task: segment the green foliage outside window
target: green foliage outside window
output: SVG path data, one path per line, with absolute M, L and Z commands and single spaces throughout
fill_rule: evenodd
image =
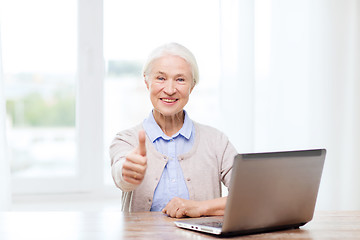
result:
M 66 127 L 75 126 L 75 96 L 72 92 L 59 90 L 50 97 L 45 96 L 39 93 L 30 93 L 19 99 L 8 99 L 6 104 L 7 112 L 14 127 L 24 127 L 28 126 L 37 127 L 60 127 L 58 126 Z

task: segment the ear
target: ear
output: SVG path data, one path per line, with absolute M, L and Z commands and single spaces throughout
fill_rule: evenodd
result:
M 149 84 L 147 80 L 146 81 L 146 76 L 144 74 L 144 81 L 148 90 L 149 90 Z
M 194 90 L 195 84 L 191 87 L 190 92 L 191 95 L 193 88 Z

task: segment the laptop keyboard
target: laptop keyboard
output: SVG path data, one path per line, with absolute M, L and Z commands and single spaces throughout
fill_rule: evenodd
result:
M 211 222 L 203 222 L 199 225 L 209 226 L 210 227 L 222 228 L 223 222 L 218 221 L 215 221 Z

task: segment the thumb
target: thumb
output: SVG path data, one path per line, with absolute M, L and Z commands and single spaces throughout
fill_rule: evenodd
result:
M 139 147 L 138 145 L 139 154 L 143 156 L 146 156 L 146 150 L 145 141 L 146 135 L 145 137 L 145 132 L 144 130 L 140 130 L 138 135 L 139 139 Z

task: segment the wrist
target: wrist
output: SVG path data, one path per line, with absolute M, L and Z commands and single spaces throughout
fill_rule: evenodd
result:
M 210 215 L 210 210 L 208 201 L 199 201 L 200 206 L 199 207 L 200 216 L 206 216 Z
M 226 203 L 227 198 L 226 197 L 224 198 L 219 198 L 205 201 L 199 202 L 201 206 L 200 208 L 200 212 L 202 216 L 209 216 L 220 215 L 224 215 Z

